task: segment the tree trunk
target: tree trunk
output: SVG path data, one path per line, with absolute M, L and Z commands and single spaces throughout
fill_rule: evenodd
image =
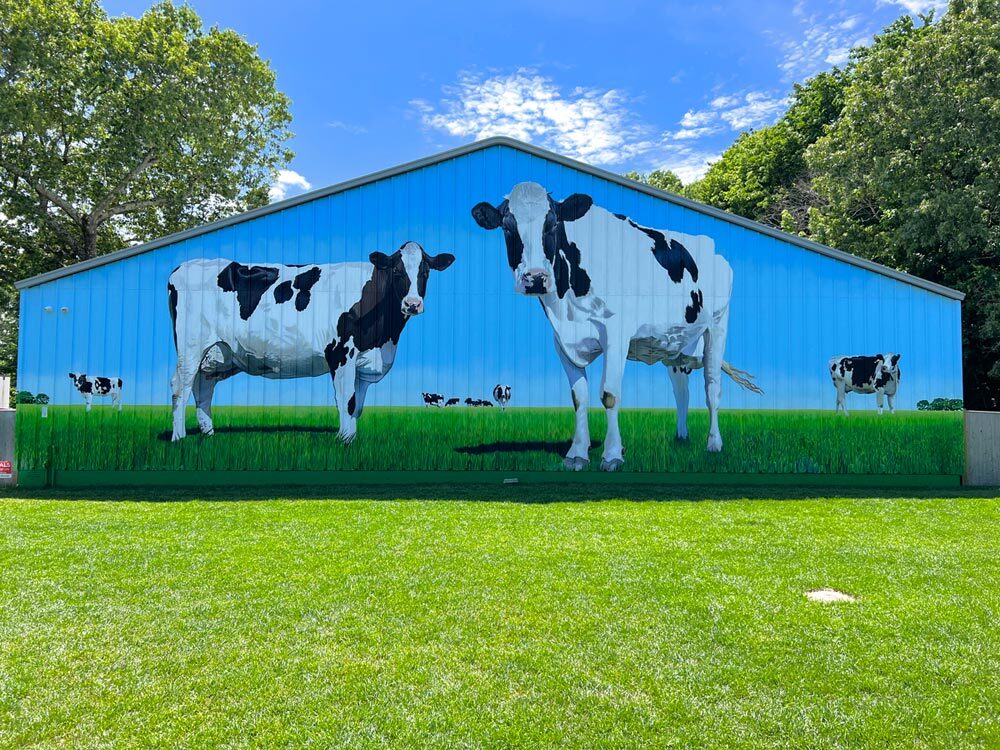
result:
M 81 219 L 82 244 L 81 251 L 81 260 L 84 260 L 96 257 L 97 253 L 97 239 L 98 229 L 92 215 L 83 215 Z

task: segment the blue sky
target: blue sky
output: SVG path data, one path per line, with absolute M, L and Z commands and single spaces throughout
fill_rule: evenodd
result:
M 771 0 L 692 3 L 625 0 L 603 3 L 556 0 L 541 2 L 334 3 L 296 0 L 262 3 L 243 0 L 191 0 L 205 22 L 235 29 L 256 45 L 277 71 L 279 87 L 292 99 L 295 161 L 271 191 L 275 199 L 348 179 L 490 135 L 507 134 L 614 171 L 672 168 L 687 182 L 697 177 L 744 130 L 765 125 L 782 115 L 793 82 L 845 61 L 849 47 L 864 43 L 899 15 L 942 7 L 940 0 Z M 109 14 L 140 14 L 150 3 L 131 0 L 105 1 Z

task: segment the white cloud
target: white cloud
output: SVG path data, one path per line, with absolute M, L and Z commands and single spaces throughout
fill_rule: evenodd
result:
M 722 128 L 718 126 L 704 126 L 706 127 L 684 128 L 670 133 L 669 137 L 674 140 L 691 140 L 698 139 L 721 132 Z
M 625 94 L 615 89 L 603 91 L 590 88 L 577 87 L 566 93 L 550 79 L 530 69 L 521 69 L 512 74 L 483 77 L 469 73 L 461 75 L 456 85 L 445 87 L 445 97 L 437 108 L 422 99 L 410 103 L 420 114 L 422 123 L 427 127 L 442 130 L 454 136 L 470 136 L 478 140 L 497 135 L 505 135 L 544 146 L 576 158 L 596 164 L 617 164 L 654 149 L 656 142 L 628 108 Z
M 342 130 L 351 134 L 358 135 L 367 133 L 368 129 L 363 126 L 339 120 L 335 120 L 327 123 L 327 127 L 334 129 Z
M 782 43 L 783 57 L 778 66 L 783 72 L 786 80 L 799 80 L 834 66 L 844 65 L 848 60 L 851 48 L 869 44 L 871 32 L 857 29 L 863 19 L 857 15 L 846 16 L 841 13 L 821 18 L 803 14 L 800 19 L 804 26 L 801 39 L 786 40 Z
M 734 130 L 742 130 L 772 124 L 787 108 L 790 100 L 786 97 L 776 98 L 764 92 L 753 91 L 744 95 L 743 100 L 739 104 L 720 110 L 718 116 Z
M 707 125 L 715 118 L 715 113 L 711 112 L 697 112 L 689 109 L 682 117 L 679 124 L 684 128 L 696 128 Z
M 308 180 L 300 174 L 293 170 L 283 169 L 278 172 L 276 180 L 269 190 L 269 197 L 272 203 L 287 198 L 291 190 L 304 191 L 308 190 L 312 187 Z
M 658 168 L 673 171 L 685 185 L 703 177 L 710 165 L 720 157 L 719 153 L 698 149 L 683 145 L 669 144 L 665 146 L 666 153 L 661 159 Z
M 947 0 L 880 0 L 879 4 L 888 4 L 900 6 L 912 15 L 922 14 L 932 10 L 940 12 L 946 9 L 948 5 Z
M 732 106 L 739 102 L 739 98 L 734 96 L 720 96 L 715 98 L 710 102 L 710 106 L 715 109 L 718 109 Z

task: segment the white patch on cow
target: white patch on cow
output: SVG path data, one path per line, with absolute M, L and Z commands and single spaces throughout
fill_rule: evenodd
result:
M 508 211 L 516 217 L 518 231 L 523 247 L 521 263 L 514 269 L 515 283 L 521 285 L 524 276 L 530 271 L 543 270 L 551 278 L 554 270 L 545 255 L 542 239 L 545 219 L 550 209 L 548 193 L 541 185 L 531 182 L 518 184 L 511 192 L 508 198 Z M 520 286 L 517 291 L 524 291 Z
M 857 601 L 856 597 L 846 593 L 830 588 L 822 588 L 806 592 L 805 595 L 809 600 L 822 603 L 853 602 Z
M 411 300 L 415 300 L 418 306 L 418 310 L 422 312 L 423 300 L 419 293 L 418 284 L 419 267 L 423 256 L 423 250 L 419 244 L 411 241 L 403 245 L 401 249 L 401 257 L 409 282 L 409 290 L 404 301 L 404 314 L 416 314 L 406 309 L 406 303 Z

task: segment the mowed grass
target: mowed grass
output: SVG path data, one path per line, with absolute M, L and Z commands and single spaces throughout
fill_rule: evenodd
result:
M 574 432 L 571 409 L 500 409 L 376 407 L 364 410 L 354 443 L 346 447 L 337 440 L 337 411 L 330 407 L 215 407 L 216 435 L 206 437 L 197 432 L 193 407 L 188 410 L 189 437 L 177 443 L 170 443 L 170 410 L 166 407 L 127 407 L 121 414 L 104 405 L 87 414 L 82 406 L 50 406 L 45 420 L 38 405 L 18 408 L 18 452 L 21 468 L 89 469 L 112 470 L 175 469 L 296 470 L 560 470 Z M 722 454 L 707 454 L 708 415 L 705 410 L 693 410 L 689 417 L 689 441 L 677 444 L 674 410 L 623 410 L 619 418 L 626 450 L 624 471 L 673 472 L 924 474 L 962 474 L 964 465 L 962 413 L 900 412 L 894 415 L 857 412 L 846 418 L 827 411 L 722 411 L 719 424 L 725 444 Z M 606 420 L 602 409 L 590 412 L 592 443 L 590 470 L 599 471 Z
M 675 501 L 648 501 L 597 500 L 595 488 L 576 488 L 592 502 L 555 502 L 557 489 L 522 487 L 461 490 L 463 497 L 490 497 L 490 502 L 455 499 L 455 488 L 419 491 L 442 501 L 294 500 L 157 502 L 69 502 L 36 498 L 0 502 L 0 747 L 661 748 L 872 748 L 1000 748 L 1000 500 L 983 497 L 700 501 L 694 490 L 673 489 Z M 826 585 L 851 593 L 857 603 L 825 605 L 807 601 L 803 592 Z

